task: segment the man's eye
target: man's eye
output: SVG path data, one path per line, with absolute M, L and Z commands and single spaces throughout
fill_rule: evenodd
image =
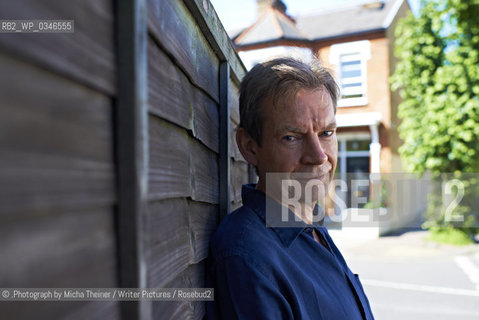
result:
M 283 137 L 283 140 L 289 142 L 293 142 L 297 140 L 296 137 L 292 136 L 288 135 L 290 136 L 287 136 Z
M 334 133 L 334 131 L 332 130 L 327 130 L 329 131 L 324 131 L 322 135 L 326 137 L 329 137 L 333 135 Z

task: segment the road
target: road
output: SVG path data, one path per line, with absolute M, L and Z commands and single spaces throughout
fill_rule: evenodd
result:
M 426 240 L 427 232 L 423 231 L 412 231 L 400 235 L 384 237 L 372 240 L 356 239 L 346 236 L 339 231 L 332 230 L 330 233 L 346 260 L 351 270 L 359 275 L 377 320 L 394 320 L 398 319 L 419 320 L 440 320 L 444 319 L 465 320 L 479 319 L 479 244 L 460 247 L 434 244 Z

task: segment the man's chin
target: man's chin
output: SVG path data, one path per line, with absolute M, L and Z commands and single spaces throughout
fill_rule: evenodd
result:
M 292 177 L 291 179 L 299 182 L 303 188 L 309 187 L 318 187 L 318 188 L 322 186 L 325 189 L 327 189 L 331 181 L 331 177 L 330 177 L 329 173 L 327 174 L 320 175 L 318 176 L 308 175 Z
M 300 194 L 299 201 L 307 205 L 313 205 L 317 202 L 323 202 L 327 194 L 329 186 L 329 182 L 327 180 L 326 182 L 320 179 L 308 179 L 310 180 L 298 181 L 300 185 Z M 289 198 L 298 198 L 297 193 L 299 190 L 295 189 L 293 190 L 289 190 Z
M 304 172 L 294 172 L 292 173 L 271 173 L 266 175 L 266 188 L 265 193 L 277 199 L 281 199 L 285 197 L 289 198 L 298 199 L 305 204 L 306 199 L 310 199 L 307 203 L 321 201 L 326 197 L 331 180 L 331 176 L 330 172 L 317 174 Z

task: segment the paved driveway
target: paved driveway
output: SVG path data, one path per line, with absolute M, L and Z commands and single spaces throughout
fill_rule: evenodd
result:
M 414 231 L 395 236 L 390 236 L 372 240 L 363 240 L 346 236 L 339 231 L 332 230 L 331 235 L 342 252 L 352 271 L 359 274 L 377 320 L 391 320 L 395 319 L 424 320 L 458 319 L 463 320 L 479 319 L 479 244 L 462 247 L 435 244 L 426 240 L 427 232 L 423 231 Z

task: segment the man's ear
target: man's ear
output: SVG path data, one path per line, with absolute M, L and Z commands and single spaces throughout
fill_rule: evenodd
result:
M 257 159 L 258 151 L 259 147 L 255 140 L 242 128 L 238 128 L 236 134 L 236 141 L 239 149 L 241 153 L 247 162 L 254 166 L 257 166 Z

